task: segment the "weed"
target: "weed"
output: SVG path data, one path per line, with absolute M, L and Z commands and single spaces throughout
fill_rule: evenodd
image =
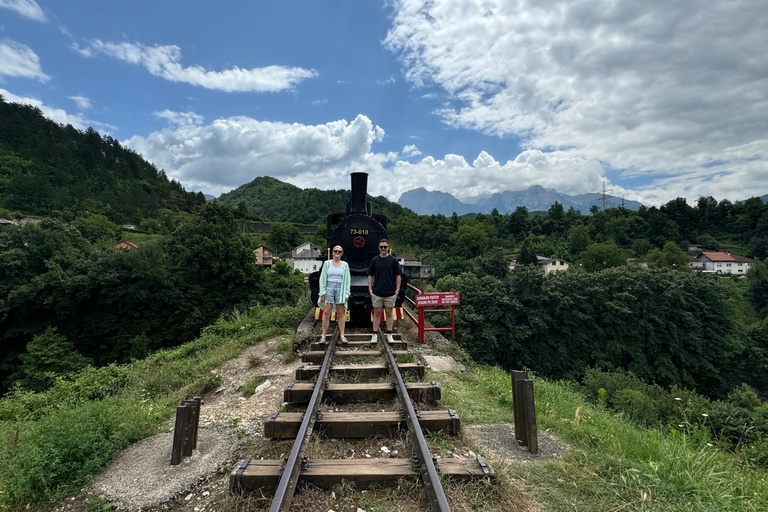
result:
M 266 376 L 261 375 L 255 377 L 239 389 L 243 397 L 247 398 L 251 397 L 254 393 L 257 387 L 262 384 L 267 380 Z

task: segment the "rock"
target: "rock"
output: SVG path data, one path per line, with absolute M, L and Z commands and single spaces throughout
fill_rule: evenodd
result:
M 191 493 L 185 497 L 185 501 L 189 501 L 194 497 L 194 493 Z

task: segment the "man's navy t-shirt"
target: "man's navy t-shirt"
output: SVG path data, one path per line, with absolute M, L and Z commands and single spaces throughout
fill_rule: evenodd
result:
M 396 287 L 396 276 L 401 274 L 400 266 L 396 258 L 389 254 L 385 259 L 379 256 L 374 257 L 371 262 L 367 274 L 374 277 L 372 290 L 374 295 L 382 297 L 387 297 L 395 295 Z

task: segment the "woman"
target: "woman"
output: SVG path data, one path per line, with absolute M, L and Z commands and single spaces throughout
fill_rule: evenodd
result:
M 325 342 L 333 305 L 336 305 L 336 318 L 340 333 L 342 345 L 348 343 L 345 333 L 345 311 L 350 294 L 350 276 L 349 265 L 340 259 L 344 251 L 338 244 L 332 251 L 333 259 L 325 262 L 322 268 L 319 284 L 319 291 L 320 297 L 318 306 L 323 308 L 322 327 L 322 334 L 321 341 Z

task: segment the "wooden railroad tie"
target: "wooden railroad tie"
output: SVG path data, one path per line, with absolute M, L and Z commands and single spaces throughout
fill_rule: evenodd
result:
M 353 350 L 337 349 L 335 353 L 335 357 L 342 359 L 346 357 L 377 357 L 383 354 L 378 350 Z M 302 355 L 301 361 L 307 363 L 322 363 L 325 356 L 325 351 L 305 351 Z M 394 350 L 392 351 L 395 356 L 409 354 L 410 352 L 406 350 Z M 374 346 L 371 344 L 366 345 L 369 347 Z
M 343 480 L 354 482 L 357 489 L 365 489 L 374 485 L 383 486 L 396 486 L 401 478 L 418 477 L 419 467 L 418 460 L 391 458 L 387 459 L 310 459 L 303 461 L 302 468 L 299 477 L 299 483 L 307 483 L 323 489 L 329 489 L 336 485 L 341 484 Z M 281 474 L 283 461 L 277 460 L 261 460 L 245 459 L 230 475 L 231 492 L 244 493 L 260 490 L 267 493 L 274 492 Z M 449 458 L 436 460 L 440 474 L 453 478 L 466 480 L 481 478 L 495 478 L 495 473 L 481 457 L 461 459 Z
M 177 465 L 181 463 L 183 457 L 192 455 L 193 450 L 197 448 L 197 440 L 199 424 L 201 397 L 197 396 L 183 401 L 177 408 L 171 456 L 171 465 Z
M 352 375 L 367 378 L 372 378 L 386 376 L 389 371 L 387 365 L 383 364 L 364 364 L 360 365 L 335 365 L 330 368 L 330 375 L 333 377 Z M 319 374 L 320 366 L 313 364 L 303 364 L 294 371 L 294 378 L 298 381 L 308 381 L 314 379 Z M 401 373 L 408 374 L 417 378 L 423 378 L 425 374 L 425 367 L 419 362 L 415 363 L 399 363 L 398 367 Z
M 390 438 L 398 436 L 400 431 L 407 429 L 407 425 L 402 412 L 322 412 L 318 417 L 313 430 L 328 438 L 364 438 L 381 436 Z M 441 431 L 449 435 L 457 435 L 461 428 L 461 421 L 454 410 L 436 410 L 434 411 L 422 411 L 418 413 L 419 422 L 423 430 L 434 432 Z M 274 439 L 291 439 L 295 438 L 303 417 L 303 413 L 284 413 L 275 413 L 264 423 L 264 437 Z
M 391 383 L 366 383 L 362 384 L 330 384 L 325 388 L 324 397 L 328 402 L 340 404 L 344 403 L 367 402 L 389 401 L 397 398 L 397 391 Z M 430 382 L 421 382 L 407 383 L 407 391 L 413 401 L 426 403 L 433 403 L 441 399 L 441 390 L 435 381 Z M 284 391 L 283 401 L 294 404 L 304 404 L 308 403 L 316 384 L 307 382 L 292 382 Z

